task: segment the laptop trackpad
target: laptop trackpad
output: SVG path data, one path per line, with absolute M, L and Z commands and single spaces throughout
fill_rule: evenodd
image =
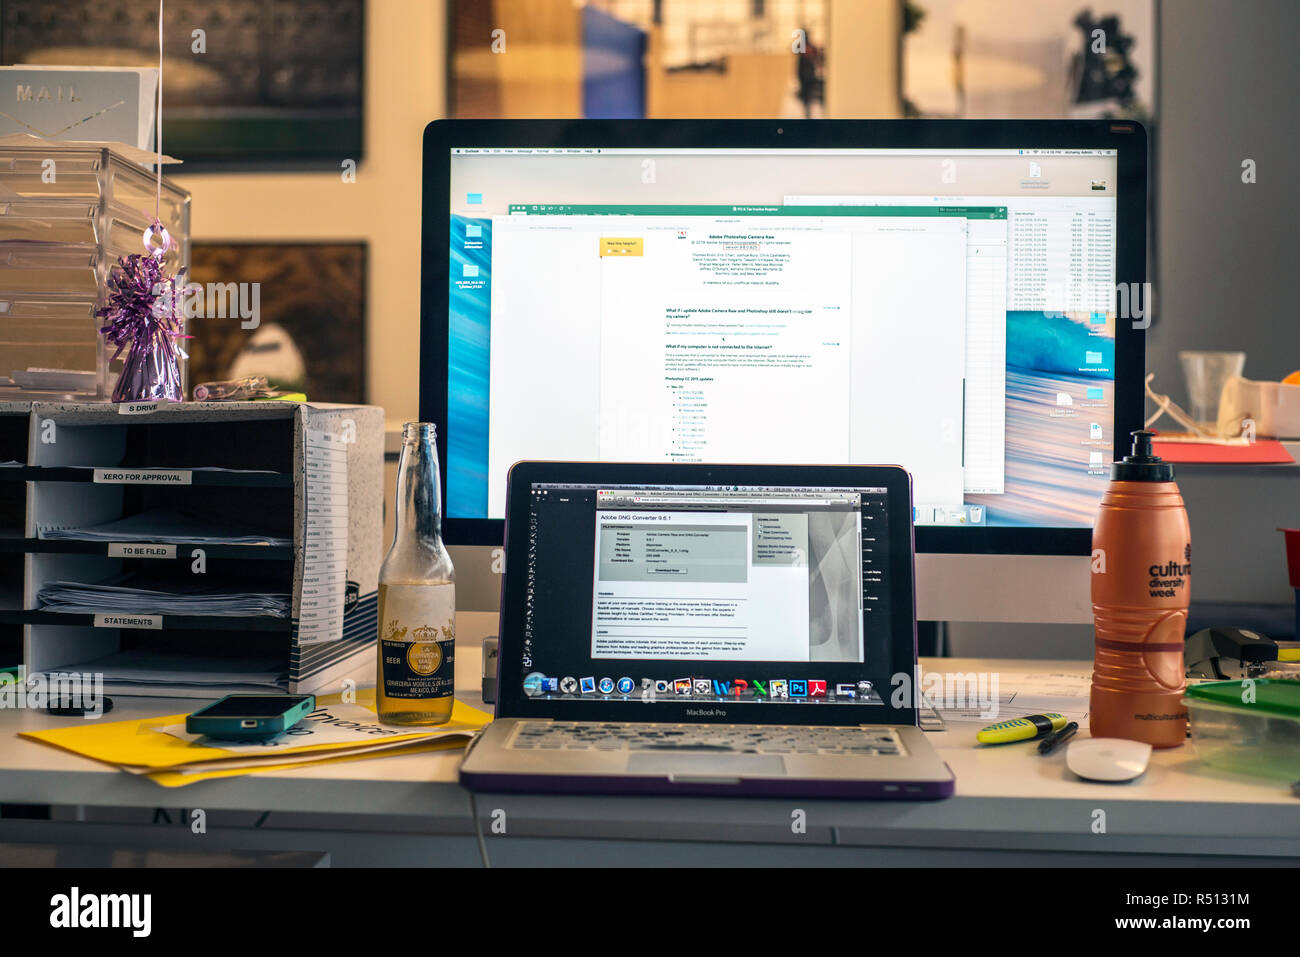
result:
M 629 758 L 627 772 L 647 774 L 677 774 L 697 776 L 773 775 L 785 775 L 784 760 L 778 755 L 674 753 L 634 752 Z

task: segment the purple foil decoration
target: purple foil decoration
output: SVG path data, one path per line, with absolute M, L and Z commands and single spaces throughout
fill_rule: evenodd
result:
M 121 258 L 113 268 L 107 283 L 110 292 L 107 305 L 95 313 L 105 323 L 100 330 L 107 342 L 117 347 L 111 361 L 128 352 L 112 395 L 112 402 L 160 400 L 183 401 L 178 355 L 184 355 L 176 340 L 182 337 L 182 301 L 185 285 L 177 279 L 164 278 L 161 256 L 132 254 Z

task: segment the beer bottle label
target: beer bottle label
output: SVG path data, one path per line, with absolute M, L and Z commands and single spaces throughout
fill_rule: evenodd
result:
M 384 693 L 391 698 L 426 699 L 451 697 L 454 692 L 454 603 L 454 584 L 414 585 L 381 585 L 379 650 Z

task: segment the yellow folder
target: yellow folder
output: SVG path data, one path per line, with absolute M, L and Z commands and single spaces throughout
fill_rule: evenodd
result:
M 77 725 L 44 731 L 22 732 L 21 736 L 119 767 L 146 771 L 148 776 L 170 787 L 214 777 L 283 769 L 328 760 L 330 751 L 349 751 L 332 760 L 347 760 L 371 757 L 355 743 L 320 744 L 277 750 L 260 763 L 253 757 L 197 742 L 188 742 L 160 730 L 185 721 L 185 713 L 127 721 L 104 723 L 84 721 Z M 491 721 L 490 714 L 457 701 L 448 724 L 413 730 L 410 735 L 387 737 L 377 744 L 406 740 L 430 750 L 462 747 L 472 735 Z M 214 770 L 202 776 L 196 773 L 183 774 L 175 770 L 215 761 Z M 356 704 L 373 711 L 373 689 L 359 691 Z M 376 748 L 373 756 L 416 751 L 416 747 Z M 338 704 L 341 696 L 336 694 L 319 698 L 319 704 Z M 220 763 L 238 758 L 242 766 L 221 768 Z M 163 782 L 154 772 L 171 771 Z M 430 731 L 439 736 L 429 739 Z
M 165 787 L 181 787 L 207 780 L 271 771 L 291 770 L 295 768 L 396 755 L 459 749 L 465 745 L 467 738 L 455 737 L 430 740 L 418 740 L 402 747 L 388 749 L 369 754 L 361 753 L 341 756 L 306 759 L 291 763 L 235 768 L 183 771 L 168 769 L 148 773 L 144 776 Z

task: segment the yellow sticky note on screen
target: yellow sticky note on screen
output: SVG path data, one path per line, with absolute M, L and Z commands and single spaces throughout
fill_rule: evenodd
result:
M 600 257 L 643 256 L 643 238 L 619 238 L 601 237 L 600 242 Z

